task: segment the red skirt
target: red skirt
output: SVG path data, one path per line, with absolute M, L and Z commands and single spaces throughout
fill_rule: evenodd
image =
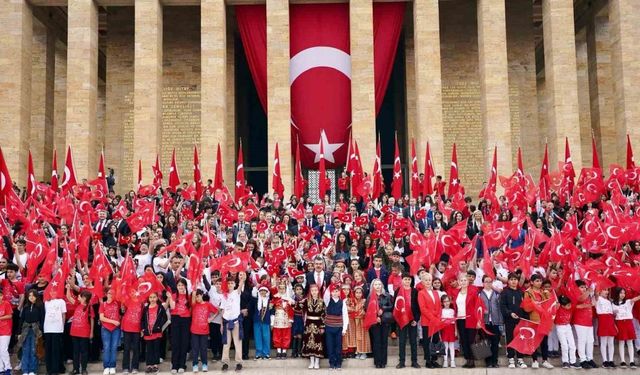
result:
M 601 337 L 612 336 L 616 336 L 618 332 L 615 324 L 614 315 L 612 314 L 597 314 L 598 321 L 597 336 Z
M 456 341 L 455 332 L 455 324 L 446 324 L 442 329 L 440 333 L 441 333 L 441 340 L 444 342 L 454 342 Z
M 627 340 L 635 340 L 636 338 L 635 329 L 633 323 L 631 319 L 626 319 L 624 320 L 617 320 L 615 321 L 618 331 L 616 337 L 616 339 L 620 341 Z

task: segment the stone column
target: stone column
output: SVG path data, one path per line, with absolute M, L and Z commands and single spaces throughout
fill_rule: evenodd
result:
M 293 194 L 293 168 L 291 153 L 290 119 L 291 115 L 289 74 L 290 51 L 289 44 L 290 37 L 289 30 L 289 0 L 266 0 L 267 22 L 267 84 L 268 130 L 268 152 L 266 156 L 268 161 L 268 191 L 272 192 L 271 183 L 274 166 L 275 143 L 279 144 L 280 167 L 286 196 Z
M 55 61 L 55 34 L 37 20 L 33 23 L 32 72 L 31 118 L 30 141 L 30 148 L 33 159 L 35 176 L 36 180 L 49 180 L 53 147 L 54 85 Z
M 418 155 L 423 155 L 418 160 L 421 172 L 423 170 L 424 156 L 427 141 L 429 141 L 432 160 L 436 174 L 443 175 L 448 169 L 449 164 L 444 162 L 450 155 L 448 150 L 445 158 L 444 141 L 444 134 L 442 104 L 442 91 L 439 10 L 438 0 L 414 0 L 413 12 L 414 22 L 414 45 L 416 106 L 416 126 L 412 133 L 416 141 Z
M 160 152 L 162 121 L 162 78 L 163 70 L 162 66 L 163 46 L 163 17 L 162 6 L 159 0 L 137 0 L 135 4 L 134 97 L 133 161 L 133 174 L 132 189 L 137 185 L 138 167 L 138 160 L 142 160 L 143 170 L 143 185 L 151 182 L 153 178 L 152 174 L 148 172 L 155 161 L 156 157 Z M 164 175 L 168 178 L 168 166 L 170 161 L 164 160 Z
M 66 137 L 67 145 L 71 145 L 74 157 L 75 170 L 78 180 L 84 178 L 91 179 L 95 178 L 98 166 L 98 156 L 100 152 L 96 142 L 97 132 L 97 124 L 98 54 L 98 10 L 93 0 L 68 0 L 68 49 L 67 92 Z
M 611 46 L 610 31 L 607 9 L 604 8 L 602 14 L 592 15 L 587 24 L 587 37 L 589 68 L 588 66 L 590 97 L 590 106 L 592 127 L 599 145 L 599 153 L 601 165 L 607 170 L 610 164 L 618 162 L 618 149 L 613 102 L 614 97 L 611 66 Z
M 577 75 L 573 4 L 573 0 L 542 0 L 545 68 L 545 83 L 548 100 L 548 117 L 550 164 L 555 166 L 558 160 L 564 161 L 564 152 L 565 138 L 567 136 L 571 147 L 573 166 L 578 171 L 582 166 L 582 158 L 580 132 Z
M 224 0 L 202 0 L 201 5 L 201 128 L 200 165 L 204 176 L 213 176 L 215 165 L 217 144 L 219 143 L 224 150 L 224 166 L 223 170 L 224 180 L 229 184 L 233 183 L 235 170 L 233 161 L 235 156 L 235 129 L 234 124 L 227 121 L 227 55 L 226 10 Z
M 640 87 L 638 83 L 640 79 L 640 50 L 637 45 L 640 40 L 640 2 L 633 0 L 610 0 L 609 5 L 609 16 L 611 39 L 611 59 L 614 87 L 615 126 L 617 134 L 617 146 L 619 151 L 618 162 L 624 162 L 626 157 L 625 151 L 626 134 L 630 135 L 631 142 L 635 150 L 640 150 L 640 112 L 638 108 L 640 101 Z
M 376 137 L 375 106 L 375 97 L 373 33 L 373 5 L 372 0 L 350 0 L 349 5 L 350 34 L 351 72 L 351 98 L 352 120 L 352 136 L 359 146 L 364 172 L 371 173 L 376 153 L 375 143 Z
M 0 2 L 0 144 L 12 179 L 21 186 L 26 186 L 28 148 L 30 132 L 32 44 L 32 12 L 26 0 Z
M 579 110 L 578 114 L 580 126 L 580 142 L 583 151 L 582 155 L 582 165 L 591 166 L 592 161 L 590 149 L 591 150 L 592 123 L 590 107 L 589 73 L 588 60 L 587 35 L 586 28 L 584 28 L 576 33 L 575 39 L 576 43 L 576 61 L 578 92 L 578 98 Z M 572 158 L 575 162 L 576 158 L 573 155 L 573 145 L 571 145 Z
M 481 96 L 481 110 L 483 126 L 485 147 L 488 151 L 484 153 L 485 157 L 485 170 L 490 173 L 493 157 L 493 149 L 496 145 L 498 149 L 497 165 L 499 173 L 509 175 L 513 171 L 512 159 L 512 133 L 511 128 L 507 48 L 505 0 L 478 0 L 477 7 L 479 65 Z
M 57 165 L 60 172 L 59 175 L 62 176 L 62 172 L 64 167 L 66 143 L 66 107 L 67 75 L 67 45 L 58 39 L 55 44 L 55 60 L 54 107 L 54 147 L 57 151 Z

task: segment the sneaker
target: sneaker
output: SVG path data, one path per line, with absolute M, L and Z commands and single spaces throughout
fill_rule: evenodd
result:
M 448 368 L 448 363 L 447 359 L 444 359 L 443 362 L 442 368 Z
M 562 368 L 564 369 L 568 369 L 570 368 L 570 364 L 567 362 L 563 362 L 562 364 Z
M 525 362 L 521 359 L 518 359 L 517 363 L 517 367 L 521 369 L 526 369 L 528 367 Z
M 179 373 L 181 374 L 185 372 L 185 369 L 181 368 L 179 368 L 178 370 L 178 374 Z
M 192 372 L 195 373 L 199 372 L 199 368 L 197 364 L 195 365 L 193 365 L 192 368 Z
M 580 362 L 581 368 L 586 369 L 590 369 L 591 367 L 587 361 L 583 361 L 581 363 Z
M 515 362 L 514 358 L 509 358 L 508 362 L 509 364 L 508 363 L 508 368 L 514 369 L 516 366 L 515 367 Z
M 538 361 L 533 361 L 531 366 L 533 370 L 534 369 L 538 369 L 539 368 L 539 364 Z
M 609 362 L 607 361 L 603 361 L 602 366 L 602 368 L 610 368 Z
M 405 367 L 405 365 L 400 363 L 396 365 L 396 369 L 401 369 Z
M 619 366 L 619 367 L 623 369 L 627 368 L 627 366 L 626 362 L 621 362 Z
M 580 364 L 576 362 L 570 364 L 570 368 L 575 369 L 580 369 L 582 368 Z
M 598 366 L 593 359 L 589 361 L 588 360 L 589 365 L 593 368 L 597 368 Z
M 116 368 L 110 368 L 109 370 L 109 374 L 116 374 Z
M 551 363 L 546 360 L 544 362 L 543 360 L 542 367 L 543 367 L 547 369 L 553 369 L 554 367 Z
M 207 364 L 203 364 L 202 367 L 202 372 L 208 372 L 208 366 Z
M 455 360 L 452 359 L 450 363 L 450 367 L 452 368 L 456 368 Z
M 133 369 L 131 373 L 134 374 L 138 374 L 138 370 L 137 369 Z
M 241 365 L 243 364 L 238 363 L 237 365 L 236 363 L 235 371 L 237 372 L 241 371 L 243 366 Z
M 635 362 L 631 362 L 630 361 L 629 366 L 631 369 L 635 369 L 637 368 Z
M 163 363 L 164 359 L 163 358 L 159 358 L 159 363 Z
M 229 364 L 223 364 L 222 367 L 222 371 L 224 372 L 228 371 L 229 366 L 227 365 Z

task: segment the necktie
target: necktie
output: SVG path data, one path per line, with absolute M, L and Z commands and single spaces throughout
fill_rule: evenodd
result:
M 321 286 L 322 282 L 321 283 L 321 279 L 322 281 L 320 273 L 317 273 L 316 276 L 316 284 L 319 286 Z

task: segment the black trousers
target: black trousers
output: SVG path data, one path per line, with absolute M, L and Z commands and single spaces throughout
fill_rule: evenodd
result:
M 492 355 L 485 359 L 486 365 L 498 365 L 499 345 L 501 333 L 498 325 L 486 324 L 486 329 L 494 335 L 486 335 L 490 345 Z
M 190 328 L 191 318 L 179 317 L 181 316 L 173 315 L 171 317 L 171 356 L 172 370 L 186 369 L 186 359 L 189 348 L 190 334 Z
M 73 360 L 73 345 L 70 333 L 71 322 L 66 322 L 64 326 L 64 335 L 62 340 L 63 346 L 61 350 L 63 363 L 67 360 Z
M 242 352 L 242 359 L 244 360 L 248 359 L 249 353 L 249 342 L 253 335 L 253 319 L 249 319 L 248 317 L 245 317 L 242 322 L 243 326 Z
M 123 332 L 123 368 L 125 371 L 138 370 L 139 366 L 140 337 L 140 334 L 136 332 Z
M 398 326 L 399 352 L 399 363 L 405 365 L 406 349 L 406 342 L 408 338 L 411 352 L 411 364 L 417 363 L 417 325 L 413 326 L 409 322 L 405 327 L 401 329 Z
M 96 362 L 100 360 L 100 358 L 102 347 L 102 343 L 101 326 L 98 322 L 99 319 L 96 319 L 93 328 L 93 337 L 90 341 L 89 346 L 89 362 Z M 94 309 L 94 316 L 99 318 L 99 304 L 95 304 L 90 307 Z
M 222 356 L 222 351 L 223 347 L 222 343 L 221 324 L 215 323 L 209 323 L 210 333 L 210 347 L 212 351 L 214 361 L 215 360 L 220 360 Z M 247 334 L 244 334 L 245 339 Z M 242 341 L 245 342 L 244 338 Z
M 514 337 L 513 333 L 517 324 L 518 324 L 518 320 L 514 319 L 510 317 L 505 317 L 505 325 L 504 325 L 506 344 L 510 343 Z M 523 356 L 514 349 L 507 347 L 507 358 L 523 358 Z
M 162 339 L 158 338 L 153 340 L 145 340 L 146 346 L 146 366 L 155 366 L 159 365 L 160 353 L 160 347 Z
M 422 326 L 423 330 L 423 334 L 422 345 L 424 354 L 424 358 L 427 363 L 433 362 L 437 360 L 435 353 L 431 353 L 431 348 L 430 346 L 431 342 L 436 343 L 440 342 L 440 336 L 438 331 L 433 336 L 428 336 L 428 326 Z
M 89 338 L 72 337 L 73 349 L 73 367 L 74 373 L 78 374 L 83 371 L 87 371 L 87 367 L 89 351 L 89 346 L 90 342 Z
M 20 331 L 21 333 L 20 320 L 20 311 L 16 309 L 14 309 L 12 315 L 12 333 L 9 346 L 9 349 L 13 349 L 13 348 L 17 342 L 17 337 L 19 333 Z
M 66 372 L 64 366 L 62 359 L 62 351 L 61 353 L 63 338 L 63 333 L 44 333 L 45 341 L 45 358 L 47 373 L 50 374 L 57 374 L 61 373 L 63 374 Z
M 537 361 L 541 354 L 541 356 L 543 361 L 546 361 L 548 358 L 548 336 L 544 336 L 542 340 L 540 345 L 532 355 L 532 360 Z
M 198 357 L 200 360 L 203 365 L 207 365 L 207 356 L 208 342 L 209 336 L 205 335 L 191 334 L 191 354 L 193 359 L 192 363 L 195 367 L 198 363 Z
M 388 335 L 389 333 L 389 325 L 384 323 L 378 323 L 371 326 L 369 330 L 370 338 L 373 352 L 374 360 L 374 364 L 377 366 L 386 366 L 387 362 Z
M 465 360 L 474 360 L 473 354 L 471 350 L 471 345 L 475 340 L 477 330 L 468 328 L 465 327 L 466 319 L 460 319 L 456 321 L 458 330 L 460 345 L 462 349 Z

